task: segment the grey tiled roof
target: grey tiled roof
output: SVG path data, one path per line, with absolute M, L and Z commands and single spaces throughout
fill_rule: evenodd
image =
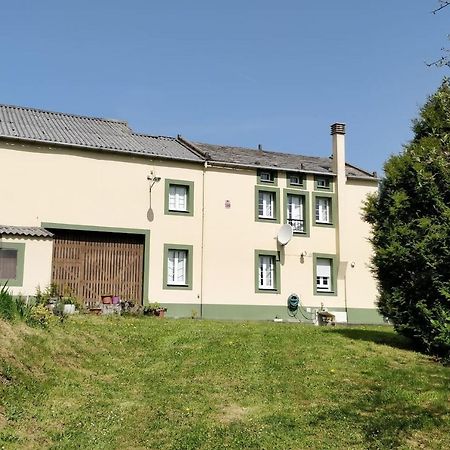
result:
M 136 133 L 123 121 L 52 112 L 32 108 L 4 105 L 0 105 L 0 138 L 39 142 L 50 144 L 68 145 L 89 149 L 111 151 L 197 162 L 208 160 L 219 163 L 235 164 L 247 167 L 260 167 L 319 173 L 332 173 L 332 160 L 328 158 L 315 157 L 238 147 L 197 143 L 191 143 L 180 137 L 176 138 L 141 134 Z M 354 177 L 376 179 L 373 174 L 347 164 L 347 176 Z
M 0 225 L 0 235 L 15 235 L 19 236 L 42 237 L 53 237 L 53 234 L 47 230 L 43 228 L 37 227 L 15 226 Z
M 176 139 L 171 137 L 152 136 L 134 133 L 129 127 L 126 122 L 92 117 L 45 111 L 37 109 L 5 105 L 0 105 L 0 137 L 18 139 L 30 141 L 68 145 L 93 149 L 114 151 L 194 161 L 202 161 L 199 157 Z
M 233 164 L 249 167 L 256 167 L 271 168 L 283 170 L 302 171 L 315 173 L 332 174 L 332 159 L 328 158 L 307 156 L 247 148 L 199 143 L 195 142 L 194 146 L 204 154 L 206 159 L 215 162 Z M 346 172 L 348 177 L 354 177 L 376 179 L 375 175 L 346 163 Z

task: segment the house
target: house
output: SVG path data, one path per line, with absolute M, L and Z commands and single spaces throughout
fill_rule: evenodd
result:
M 345 125 L 337 123 L 331 126 L 332 159 L 192 142 L 182 137 L 151 136 L 135 133 L 126 122 L 3 105 L 0 109 L 0 191 L 2 195 L 0 219 L 0 283 L 7 279 L 14 294 L 34 295 L 38 285 L 42 288 L 53 282 L 89 303 L 96 303 L 102 295 L 114 295 L 142 303 L 157 301 L 168 308 L 168 315 L 176 317 L 193 316 L 222 319 L 268 319 L 279 318 L 308 321 L 322 305 L 336 316 L 336 321 L 354 323 L 378 323 L 382 321 L 375 307 L 377 288 L 369 268 L 371 249 L 368 239 L 370 228 L 361 218 L 361 206 L 367 195 L 377 190 L 377 176 L 345 162 Z M 291 319 L 286 305 L 291 293 L 299 296 L 302 314 Z M 292 238 L 283 246 L 276 237 L 285 223 L 291 224 Z

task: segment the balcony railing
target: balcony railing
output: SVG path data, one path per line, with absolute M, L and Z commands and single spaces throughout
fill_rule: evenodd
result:
M 305 221 L 302 219 L 289 219 L 291 218 L 287 219 L 287 223 L 291 225 L 293 229 L 294 232 L 304 232 L 305 230 Z

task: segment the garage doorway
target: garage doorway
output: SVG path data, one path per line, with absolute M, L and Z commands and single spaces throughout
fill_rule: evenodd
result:
M 94 231 L 87 231 L 50 229 L 54 235 L 52 271 L 52 283 L 56 284 L 60 290 L 69 290 L 71 294 L 89 305 L 99 303 L 102 295 L 116 295 L 125 300 L 129 300 L 142 305 L 143 298 L 144 276 L 144 255 L 145 239 L 143 235 L 135 234 Z

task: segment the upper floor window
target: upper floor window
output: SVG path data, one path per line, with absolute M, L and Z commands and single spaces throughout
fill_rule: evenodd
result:
M 259 191 L 259 201 L 258 205 L 259 211 L 259 218 L 268 219 L 275 219 L 275 192 L 263 191 Z
M 257 186 L 255 188 L 256 197 L 255 198 L 255 220 L 263 222 L 271 222 L 280 223 L 280 206 L 279 189 L 277 188 Z
M 170 185 L 169 190 L 169 211 L 180 211 L 187 212 L 188 196 L 188 187 L 179 185 Z
M 331 197 L 315 197 L 315 219 L 316 223 L 323 224 L 331 224 Z
M 287 186 L 289 187 L 300 188 L 304 188 L 305 186 L 305 175 L 301 173 L 295 172 L 287 172 L 286 176 L 287 180 Z
M 258 183 L 269 184 L 277 184 L 277 173 L 275 170 L 265 169 L 258 169 L 257 173 L 258 179 Z
M 331 191 L 332 189 L 332 181 L 331 177 L 327 176 L 316 176 L 315 179 L 315 189 L 318 190 L 327 191 Z
M 292 194 L 288 193 L 286 197 L 287 202 L 286 207 L 287 208 L 286 215 L 286 222 L 292 226 L 294 232 L 298 232 L 302 233 L 305 232 L 305 201 L 303 195 Z
M 193 215 L 193 204 L 194 186 L 193 182 L 178 180 L 172 180 L 166 179 L 165 206 L 165 214 L 188 215 Z

